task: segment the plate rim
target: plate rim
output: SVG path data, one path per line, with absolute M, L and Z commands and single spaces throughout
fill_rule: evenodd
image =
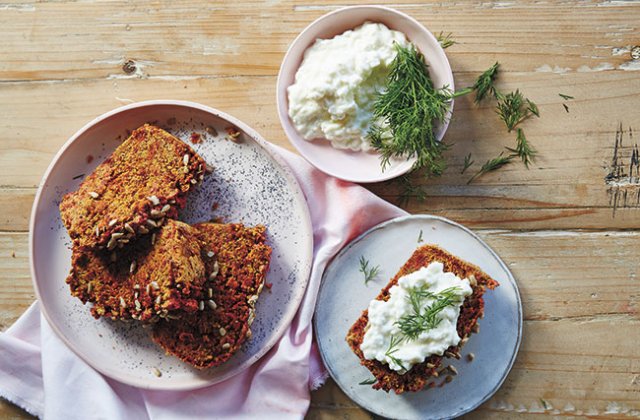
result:
M 377 415 L 381 414 L 370 410 L 357 395 L 352 395 L 343 384 L 336 380 L 336 376 L 327 363 L 321 342 L 317 337 L 317 320 L 316 313 L 318 309 L 319 298 L 326 284 L 325 280 L 329 267 L 339 258 L 364 238 L 370 234 L 389 225 L 406 221 L 411 219 L 436 220 L 460 229 L 474 238 L 492 255 L 507 274 L 508 280 L 515 290 L 518 316 L 518 330 L 514 350 L 501 378 L 495 386 L 482 398 L 470 407 L 454 413 L 444 418 L 449 419 L 458 417 L 473 411 L 488 400 L 501 388 L 512 369 L 518 354 L 522 340 L 523 324 L 523 311 L 520 291 L 516 280 L 506 264 L 489 245 L 484 242 L 477 234 L 459 223 L 441 216 L 425 214 L 401 216 L 389 219 L 374 226 L 361 234 L 343 247 L 330 261 L 324 271 L 318 294 L 317 304 L 314 310 L 313 325 L 319 352 L 323 363 L 328 373 L 341 390 L 351 399 L 364 409 Z
M 58 338 L 77 356 L 100 374 L 124 384 L 146 390 L 170 390 L 177 391 L 199 389 L 219 383 L 246 370 L 268 353 L 282 337 L 294 319 L 302 302 L 308 286 L 310 273 L 312 268 L 314 239 L 310 213 L 306 196 L 291 169 L 282 157 L 276 153 L 272 145 L 268 142 L 255 130 L 234 116 L 214 108 L 196 102 L 181 100 L 160 99 L 136 102 L 115 108 L 96 117 L 84 125 L 63 144 L 51 160 L 41 179 L 32 204 L 30 215 L 28 241 L 29 263 L 31 280 L 39 307 L 47 322 Z M 303 227 L 308 233 L 303 258 L 304 265 L 301 271 L 301 277 L 306 279 L 298 293 L 296 309 L 284 317 L 282 325 L 262 349 L 239 366 L 236 371 L 231 371 L 226 374 L 208 379 L 194 378 L 193 383 L 177 384 L 137 380 L 130 380 L 130 376 L 121 376 L 108 369 L 98 366 L 87 359 L 83 354 L 62 332 L 58 326 L 52 319 L 42 298 L 36 274 L 34 249 L 35 231 L 42 194 L 49 177 L 70 146 L 81 136 L 97 124 L 120 113 L 150 106 L 174 106 L 193 109 L 211 114 L 228 122 L 241 129 L 267 153 L 280 167 L 303 211 Z

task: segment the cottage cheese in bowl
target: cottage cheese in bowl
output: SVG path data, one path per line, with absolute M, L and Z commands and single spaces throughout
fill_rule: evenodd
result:
M 377 94 L 383 90 L 390 65 L 396 55 L 394 43 L 407 46 L 408 42 L 404 34 L 390 29 L 385 24 L 368 22 L 352 30 L 349 30 L 331 39 L 319 39 L 305 52 L 303 61 L 295 76 L 295 83 L 288 87 L 289 116 L 298 132 L 305 140 L 327 139 L 334 148 L 368 151 L 370 147 L 367 135 L 372 119 L 372 112 Z

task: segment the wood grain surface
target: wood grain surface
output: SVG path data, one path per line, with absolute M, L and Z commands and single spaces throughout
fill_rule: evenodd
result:
M 541 118 L 523 122 L 527 137 L 539 154 L 529 170 L 517 162 L 466 184 L 472 173 L 514 141 L 488 103 L 477 107 L 470 97 L 456 99 L 454 117 L 444 141 L 453 145 L 447 153 L 449 167 L 440 179 L 411 176 L 411 189 L 402 179 L 366 186 L 374 193 L 415 213 L 439 214 L 471 227 L 506 261 L 518 281 L 522 295 L 525 318 L 523 343 L 513 370 L 498 393 L 468 418 L 640 418 L 640 175 L 633 151 L 640 140 L 640 59 L 632 59 L 631 50 L 640 44 L 640 0 L 490 1 L 429 2 L 410 0 L 387 4 L 412 15 L 433 32 L 450 32 L 457 43 L 446 50 L 459 88 L 468 85 L 496 60 L 502 64 L 498 84 L 504 91 L 518 88 L 539 105 Z M 41 177 L 56 151 L 77 130 L 97 115 L 124 104 L 147 99 L 187 99 L 215 107 L 238 117 L 274 143 L 292 150 L 278 121 L 275 100 L 276 72 L 291 40 L 315 18 L 352 2 L 238 1 L 9 1 L 0 4 L 0 238 L 0 331 L 6 330 L 34 300 L 28 265 L 27 247 L 29 212 Z M 309 419 L 371 418 L 331 381 L 313 393 Z M 25 412 L 0 400 L 0 418 L 29 418 Z M 462 175 L 463 158 L 470 152 L 475 163 Z M 558 93 L 575 97 L 566 101 Z

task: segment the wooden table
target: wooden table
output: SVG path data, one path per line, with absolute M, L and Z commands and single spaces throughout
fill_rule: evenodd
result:
M 470 173 L 513 141 L 489 105 L 475 106 L 470 96 L 456 101 L 454 118 L 447 134 L 449 167 L 442 178 L 426 181 L 414 180 L 427 194 L 423 202 L 413 196 L 404 207 L 411 212 L 442 215 L 471 227 L 503 257 L 519 281 L 525 312 L 524 336 L 517 362 L 501 390 L 469 418 L 535 418 L 545 415 L 609 418 L 640 415 L 640 181 L 631 148 L 640 141 L 640 60 L 632 61 L 631 48 L 640 44 L 640 1 L 622 0 L 411 2 L 393 6 L 414 16 L 434 32 L 451 32 L 457 43 L 447 50 L 458 86 L 469 85 L 479 73 L 498 60 L 502 65 L 498 85 L 505 90 L 519 88 L 540 106 L 541 119 L 524 122 L 527 136 L 539 153 L 531 169 L 515 163 L 466 185 Z M 27 237 L 29 213 L 40 178 L 55 152 L 77 129 L 100 113 L 134 101 L 164 98 L 193 100 L 227 111 L 249 124 L 273 142 L 291 149 L 277 119 L 275 100 L 276 74 L 289 42 L 313 19 L 344 4 L 337 1 L 316 2 L 267 1 L 225 2 L 187 1 L 83 2 L 64 0 L 46 3 L 12 0 L 0 4 L 0 126 L 0 331 L 9 327 L 34 299 L 28 266 Z M 309 418 L 369 418 L 330 381 L 313 395 Z M 398 181 L 368 186 L 373 192 L 396 203 L 406 187 Z M 26 414 L 5 402 L 0 402 L 0 417 L 28 418 Z M 465 156 L 471 152 L 475 163 L 464 176 L 460 174 Z M 576 98 L 565 101 L 559 92 Z

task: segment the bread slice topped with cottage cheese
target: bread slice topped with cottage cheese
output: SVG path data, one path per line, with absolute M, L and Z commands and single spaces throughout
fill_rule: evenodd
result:
M 408 260 L 349 330 L 346 340 L 353 351 L 361 360 L 361 364 L 369 369 L 375 378 L 373 389 L 392 390 L 397 394 L 417 391 L 435 386 L 444 357 L 460 359 L 460 350 L 472 333 L 478 331 L 478 320 L 484 313 L 483 295 L 486 289 L 495 289 L 499 284 L 476 266 L 465 261 L 434 245 L 424 245 L 416 250 Z

